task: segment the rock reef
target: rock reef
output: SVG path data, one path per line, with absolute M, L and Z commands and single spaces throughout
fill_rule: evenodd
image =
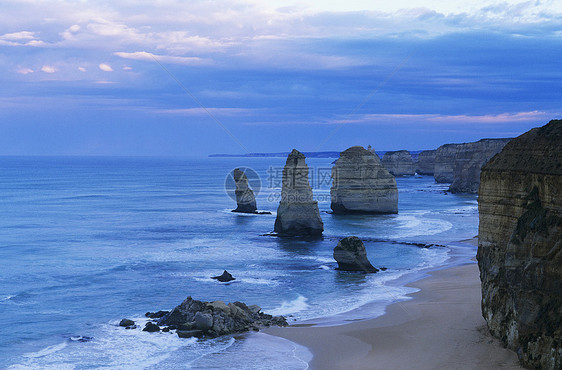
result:
M 351 213 L 364 213 L 381 214 L 398 212 L 398 192 L 395 178 L 389 172 L 382 164 L 378 156 L 371 151 L 367 150 L 360 146 L 354 146 L 340 153 L 340 157 L 332 169 L 331 208 L 333 212 L 342 214 Z
M 298 236 L 313 237 L 320 236 L 323 231 L 323 223 L 320 215 L 317 201 L 313 200 L 313 195 L 308 176 L 309 170 L 306 164 L 304 155 L 294 148 L 287 159 L 282 176 L 282 187 L 281 198 L 274 227 L 274 231 L 280 236 Z
M 233 212 L 246 213 L 257 213 L 257 206 L 255 197 L 253 192 L 250 188 L 248 184 L 248 179 L 246 175 L 243 171 L 237 168 L 233 172 L 233 176 L 236 188 L 235 192 L 237 207 Z
M 434 175 L 435 158 L 436 154 L 436 150 L 424 150 L 419 153 L 417 161 L 415 163 L 415 172 L 421 175 Z
M 354 271 L 368 273 L 375 273 L 379 271 L 378 269 L 372 266 L 367 257 L 365 246 L 359 237 L 351 236 L 352 237 L 347 237 L 341 240 L 334 249 L 333 254 L 334 259 L 338 262 L 338 270 L 349 271 Z
M 413 160 L 411 155 L 409 151 L 405 150 L 398 151 L 390 151 L 385 153 L 381 160 L 383 165 L 392 175 L 397 176 L 413 176 L 415 173 L 415 169 Z
M 479 194 L 479 243 L 477 256 L 482 284 L 482 313 L 492 334 L 517 353 L 523 365 L 530 368 L 553 369 L 562 369 L 562 133 L 562 121 L 555 120 L 542 127 L 534 129 L 514 139 L 506 145 L 502 152 L 490 160 L 482 170 Z
M 226 304 L 222 301 L 206 302 L 195 300 L 188 296 L 183 302 L 157 321 L 157 324 L 152 323 L 153 326 L 160 327 L 164 326 L 163 331 L 176 330 L 178 336 L 183 338 L 194 337 L 205 337 L 212 338 L 224 335 L 244 332 L 270 326 L 288 326 L 285 318 L 281 316 L 274 316 L 263 313 L 260 307 L 256 305 L 248 306 L 241 302 L 230 303 Z M 150 330 L 158 331 L 155 328 Z
M 462 144 L 461 145 L 455 159 L 455 164 L 453 172 L 453 181 L 448 190 L 454 193 L 477 193 L 479 189 L 481 168 L 495 155 L 500 152 L 503 148 L 511 139 L 483 139 L 477 142 Z

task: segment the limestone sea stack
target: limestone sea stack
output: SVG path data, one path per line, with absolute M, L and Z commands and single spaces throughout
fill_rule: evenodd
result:
M 555 120 L 542 127 L 533 129 L 509 142 L 502 151 L 488 162 L 482 170 L 479 194 L 479 243 L 477 256 L 482 284 L 482 312 L 491 333 L 516 352 L 525 367 L 539 369 L 562 369 L 562 120 Z
M 248 213 L 256 213 L 257 209 L 256 200 L 253 192 L 250 188 L 248 184 L 248 179 L 246 175 L 243 171 L 237 168 L 233 172 L 233 176 L 236 187 L 235 192 L 236 197 L 237 207 L 233 212 Z
M 462 144 L 461 148 L 456 157 L 453 173 L 453 181 L 448 190 L 455 193 L 477 193 L 479 189 L 481 168 L 485 164 L 495 155 L 500 152 L 503 148 L 511 139 L 483 139 L 477 142 Z
M 405 150 L 401 150 L 399 151 L 390 151 L 385 153 L 381 161 L 384 167 L 386 167 L 391 174 L 395 176 L 413 176 L 415 173 L 415 169 L 413 160 L 411 155 L 409 151 Z
M 424 150 L 419 153 L 417 161 L 415 163 L 416 172 L 420 175 L 434 175 L 434 171 L 435 161 L 436 150 Z
M 371 151 L 367 150 L 360 146 L 354 146 L 340 153 L 340 158 L 336 161 L 332 171 L 331 206 L 332 212 L 341 214 L 352 213 L 390 214 L 398 212 L 398 193 L 396 180 L 382 164 L 378 156 Z
M 342 239 L 334 249 L 333 254 L 334 259 L 338 262 L 338 270 L 349 271 L 355 271 L 367 273 L 375 273 L 379 270 L 372 266 L 367 257 L 365 246 L 359 237 L 352 236 Z
M 317 201 L 313 200 L 313 195 L 308 176 L 309 169 L 305 162 L 305 156 L 300 152 L 293 148 L 287 159 L 282 176 L 282 190 L 280 203 L 277 212 L 277 216 L 275 221 L 274 230 L 279 236 L 320 236 L 323 231 L 323 223 L 320 215 Z

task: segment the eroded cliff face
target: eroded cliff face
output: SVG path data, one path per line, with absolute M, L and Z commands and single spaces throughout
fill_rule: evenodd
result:
M 454 168 L 455 166 L 457 153 L 458 153 L 462 144 L 445 144 L 436 149 L 434 168 L 434 178 L 437 183 L 452 183 L 454 179 Z
M 478 259 L 482 284 L 482 312 L 492 334 L 500 338 L 506 346 L 515 350 L 524 365 L 533 368 L 562 369 L 562 149 L 562 121 L 558 120 L 519 136 L 506 145 L 502 152 L 491 159 L 482 170 L 479 194 L 479 209 L 480 213 Z
M 415 173 L 414 163 L 412 159 L 411 155 L 408 151 L 404 150 L 398 151 L 392 151 L 386 152 L 381 160 L 383 165 L 392 175 L 397 176 L 413 176 Z
M 309 170 L 305 162 L 305 155 L 295 149 L 292 150 L 287 159 L 286 164 L 283 170 L 281 199 L 277 212 L 277 216 L 275 221 L 274 230 L 280 236 L 320 236 L 323 231 L 323 223 L 320 215 L 317 201 L 313 200 L 313 195 L 308 176 Z
M 436 150 L 426 150 L 419 153 L 418 159 L 415 163 L 415 170 L 417 174 L 424 175 L 433 175 L 434 173 L 435 160 Z
M 495 155 L 500 152 L 503 148 L 511 139 L 483 139 L 477 142 L 460 144 L 455 160 L 453 172 L 453 181 L 448 190 L 454 193 L 477 193 L 479 189 L 481 168 L 485 164 Z
M 256 200 L 253 192 L 250 188 L 248 184 L 248 179 L 246 175 L 243 171 L 238 168 L 236 168 L 233 173 L 234 182 L 236 187 L 235 192 L 237 204 L 237 208 L 232 212 L 247 213 L 255 213 L 257 210 Z
M 379 158 L 374 152 L 367 150 L 360 146 L 354 146 L 341 153 L 332 170 L 331 207 L 334 213 L 398 213 L 398 193 L 396 180 L 381 163 Z

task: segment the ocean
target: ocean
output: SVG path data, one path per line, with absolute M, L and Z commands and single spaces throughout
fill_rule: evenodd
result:
M 477 195 L 446 194 L 447 185 L 436 184 L 431 176 L 398 177 L 399 209 L 398 215 L 330 215 L 329 176 L 333 158 L 308 158 L 314 195 L 318 201 L 325 230 L 322 240 L 271 237 L 278 204 L 284 158 L 0 157 L 0 327 L 0 368 L 32 368 L 75 369 L 108 367 L 131 368 L 240 368 L 305 369 L 311 356 L 307 349 L 283 339 L 257 333 L 208 340 L 180 339 L 174 334 L 126 330 L 116 324 L 124 317 L 143 323 L 145 311 L 170 310 L 188 296 L 205 301 L 239 301 L 260 306 L 265 313 L 285 315 L 290 323 L 313 322 L 319 325 L 333 325 L 383 314 L 388 304 L 405 298 L 416 289 L 403 286 L 405 281 L 419 278 L 428 270 L 451 264 L 451 246 L 457 241 L 474 237 L 478 232 Z M 339 239 L 352 235 L 363 238 L 371 264 L 388 270 L 368 275 L 336 271 L 332 253 Z M 245 167 L 257 196 L 258 210 L 273 212 L 269 215 L 247 215 L 230 212 L 235 208 L 230 173 L 235 167 Z M 230 283 L 221 283 L 209 277 L 221 274 L 226 269 L 237 279 Z

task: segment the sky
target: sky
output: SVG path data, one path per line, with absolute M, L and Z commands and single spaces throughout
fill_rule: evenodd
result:
M 372 145 L 377 151 L 434 149 L 443 144 L 474 141 L 484 138 L 514 137 L 562 116 L 562 2 L 558 0 L 532 1 L 450 1 L 432 0 L 354 1 L 160 0 L 156 1 L 4 0 L 0 1 L 0 155 L 205 156 L 212 153 L 285 152 L 295 148 L 302 151 L 340 151 L 354 145 Z

